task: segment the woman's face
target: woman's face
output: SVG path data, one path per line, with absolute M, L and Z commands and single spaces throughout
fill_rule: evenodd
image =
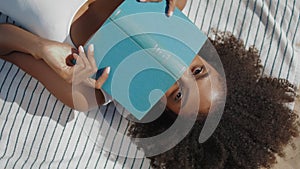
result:
M 199 116 L 206 116 L 210 112 L 215 111 L 221 102 L 221 100 L 225 100 L 226 91 L 225 82 L 225 78 L 221 77 L 220 75 L 214 68 L 198 55 L 193 59 L 191 64 L 180 79 L 165 93 L 167 104 L 166 103 L 167 108 L 177 114 L 190 115 L 194 112 Z M 198 105 L 196 109 L 190 108 L 196 106 L 194 105 Z

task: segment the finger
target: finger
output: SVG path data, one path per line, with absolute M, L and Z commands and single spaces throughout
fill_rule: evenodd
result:
M 98 69 L 96 63 L 94 56 L 94 46 L 95 45 L 91 44 L 88 49 L 88 59 L 90 63 L 91 69 L 92 67 L 91 74 L 92 74 L 96 73 Z
M 103 73 L 97 80 L 95 84 L 95 88 L 98 89 L 100 89 L 107 79 L 109 75 L 110 71 L 110 67 L 107 67 Z
M 97 80 L 90 78 L 89 78 L 85 81 L 83 82 L 88 86 L 92 88 L 97 88 L 95 87 L 96 81 Z
M 91 65 L 90 59 L 94 60 L 94 57 L 93 52 L 89 51 L 91 50 L 89 46 L 88 55 L 87 57 L 82 46 L 80 46 L 79 49 L 80 58 L 81 58 L 84 64 L 84 69 L 81 70 L 81 74 L 87 77 L 93 74 L 97 71 L 97 69 L 95 65 L 95 63 L 92 63 Z M 90 55 L 92 56 L 89 56 Z
M 83 62 L 84 66 L 88 66 L 89 64 L 89 60 L 88 62 L 87 57 L 82 46 L 79 46 L 79 55 L 81 58 Z
M 173 15 L 176 5 L 176 0 L 169 0 L 168 6 L 168 10 L 167 14 L 169 17 Z
M 85 79 L 84 77 L 83 79 L 84 72 L 84 68 L 85 68 L 82 57 L 78 56 L 80 55 L 74 54 L 73 54 L 76 59 L 76 65 L 72 67 L 73 70 L 72 83 L 77 84 L 81 82 L 81 81 Z
M 82 81 L 87 79 L 87 78 L 91 76 L 91 72 L 90 70 L 86 68 L 84 61 L 85 57 L 84 59 L 83 57 L 76 54 L 74 54 L 74 57 L 77 58 L 77 62 L 75 66 L 71 68 L 73 68 L 73 76 L 72 83 L 77 84 L 81 83 Z
M 139 2 L 161 2 L 163 0 L 139 0 Z

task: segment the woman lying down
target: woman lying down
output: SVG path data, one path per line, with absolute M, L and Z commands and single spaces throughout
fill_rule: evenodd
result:
M 205 143 L 199 143 L 199 135 L 206 119 L 198 120 L 185 138 L 173 148 L 161 154 L 148 157 L 151 161 L 152 168 L 168 168 L 172 169 L 176 168 L 180 169 L 184 168 L 207 169 L 246 169 L 271 168 L 276 162 L 276 156 L 283 157 L 285 154 L 283 150 L 299 133 L 299 123 L 297 120 L 298 116 L 286 104 L 293 102 L 295 98 L 295 87 L 291 83 L 284 79 L 278 79 L 261 75 L 262 66 L 260 62 L 258 51 L 253 47 L 246 49 L 242 42 L 229 33 L 217 33 L 211 41 L 218 53 L 223 64 L 226 76 L 227 90 L 225 109 L 220 122 L 211 137 Z M 157 120 L 147 123 L 132 122 L 129 135 L 135 138 L 147 138 L 162 133 L 172 125 L 175 119 L 167 109 Z M 137 139 L 135 141 L 146 153 L 151 151 L 151 146 L 144 144 Z M 172 141 L 173 137 L 168 137 L 165 141 Z

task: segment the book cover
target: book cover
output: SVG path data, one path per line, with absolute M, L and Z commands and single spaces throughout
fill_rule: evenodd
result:
M 149 111 L 161 98 L 168 89 L 181 77 L 203 45 L 207 38 L 181 11 L 176 9 L 172 17 L 167 17 L 165 13 L 166 3 L 139 3 L 135 1 L 124 1 L 105 22 L 102 26 L 91 38 L 85 46 L 86 47 L 90 44 L 94 44 L 95 48 L 95 59 L 99 70 L 109 66 L 112 68 L 108 79 L 101 88 L 110 95 L 138 120 L 142 119 Z M 93 77 L 99 78 L 99 73 Z

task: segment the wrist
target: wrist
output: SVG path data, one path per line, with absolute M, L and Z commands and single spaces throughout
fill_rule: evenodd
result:
M 41 38 L 37 37 L 34 42 L 33 46 L 34 46 L 33 50 L 30 51 L 30 54 L 36 59 L 43 59 L 44 55 L 45 56 L 44 52 L 44 48 L 47 46 L 47 42 L 48 40 Z

